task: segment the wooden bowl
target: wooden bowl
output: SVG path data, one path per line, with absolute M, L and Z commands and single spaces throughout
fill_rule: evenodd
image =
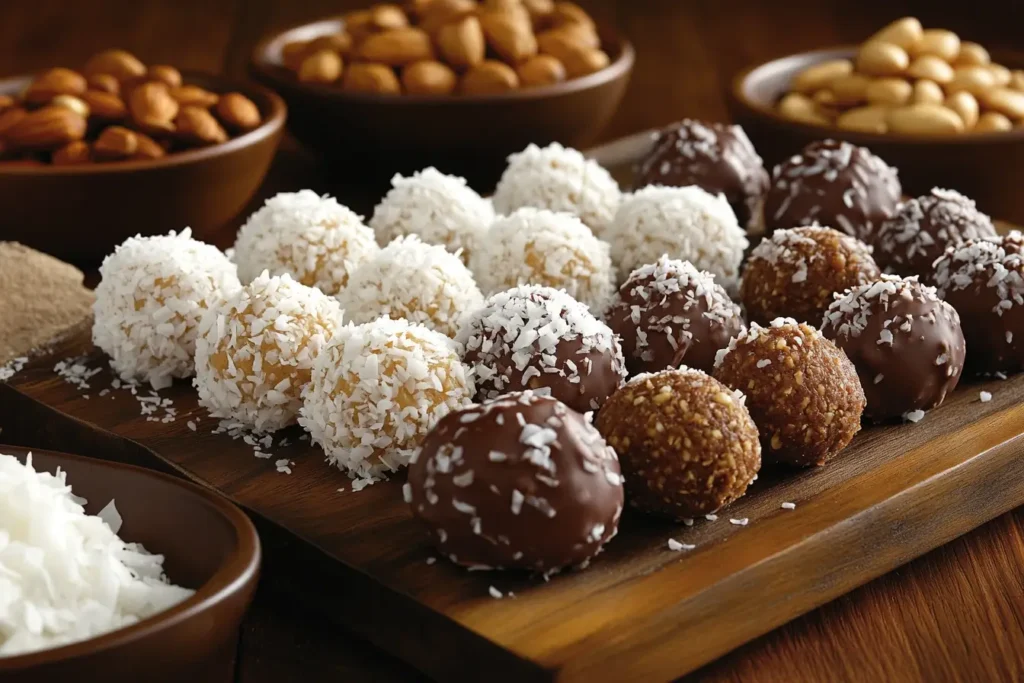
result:
M 94 266 L 119 243 L 134 234 L 153 235 L 191 227 L 195 238 L 216 243 L 257 191 L 271 163 L 283 131 L 286 114 L 284 102 L 274 93 L 256 85 L 242 85 L 217 77 L 186 72 L 184 80 L 215 92 L 240 91 L 256 103 L 265 121 L 258 128 L 219 145 L 171 154 L 159 160 L 101 163 L 76 166 L 0 166 L 0 239 L 18 241 L 78 265 Z M 31 79 L 27 76 L 0 80 L 0 94 L 18 94 Z
M 338 87 L 300 83 L 282 63 L 281 50 L 285 44 L 339 31 L 344 23 L 339 20 L 324 20 L 290 29 L 261 42 L 253 52 L 250 68 L 254 78 L 277 91 L 287 101 L 290 111 L 289 130 L 301 141 L 326 158 L 340 174 L 364 179 L 369 173 L 386 181 L 396 172 L 410 173 L 428 166 L 467 177 L 480 191 L 490 190 L 504 168 L 507 156 L 533 142 L 541 145 L 556 141 L 579 149 L 592 142 L 613 116 L 624 94 L 634 62 L 633 45 L 605 30 L 600 33 L 612 62 L 605 70 L 554 85 L 486 96 L 453 96 L 383 95 L 342 92 Z
M 113 498 L 125 521 L 119 535 L 127 541 L 142 543 L 149 551 L 165 555 L 165 571 L 174 583 L 198 590 L 195 595 L 172 609 L 103 636 L 57 648 L 0 659 L 0 679 L 6 683 L 39 683 L 51 681 L 74 681 L 78 683 L 179 683 L 183 681 L 227 683 L 234 679 L 234 663 L 240 623 L 256 589 L 261 553 L 259 538 L 250 520 L 223 497 L 183 480 L 133 466 L 53 452 L 32 450 L 33 464 L 38 471 L 64 470 L 75 494 L 88 498 L 87 512 L 94 515 Z M 0 453 L 25 459 L 28 449 L 0 445 Z
M 735 78 L 730 95 L 730 106 L 734 120 L 742 125 L 769 168 L 798 152 L 810 141 L 827 138 L 840 139 L 869 148 L 898 170 L 905 195 L 918 196 L 937 186 L 957 190 L 976 200 L 980 210 L 1017 224 L 1024 224 L 1024 204 L 1017 199 L 1017 188 L 1024 184 L 1024 128 L 1004 132 L 935 136 L 911 136 L 854 132 L 795 122 L 783 117 L 774 110 L 774 105 L 786 90 L 793 76 L 813 64 L 832 59 L 853 57 L 856 47 L 842 47 L 798 54 L 769 62 L 744 71 Z

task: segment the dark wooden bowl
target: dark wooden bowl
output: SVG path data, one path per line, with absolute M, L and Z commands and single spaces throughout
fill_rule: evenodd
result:
M 136 234 L 151 235 L 191 227 L 196 238 L 215 243 L 256 193 L 271 163 L 285 126 L 286 108 L 280 97 L 263 87 L 239 84 L 219 77 L 186 73 L 185 80 L 215 92 L 240 91 L 256 103 L 265 121 L 258 128 L 220 145 L 176 153 L 155 161 L 133 161 L 60 167 L 0 165 L 0 239 L 18 241 L 79 265 L 94 266 L 120 242 Z M 0 80 L 0 94 L 16 94 L 28 83 L 28 76 Z
M 337 87 L 300 83 L 281 63 L 281 48 L 288 43 L 340 31 L 341 20 L 324 20 L 290 29 L 261 42 L 253 52 L 250 68 L 254 78 L 277 91 L 288 103 L 290 113 L 289 130 L 301 141 L 328 160 L 340 174 L 363 179 L 371 174 L 386 181 L 396 172 L 411 172 L 433 165 L 446 172 L 466 176 L 480 191 L 488 191 L 503 170 L 507 155 L 521 150 L 530 143 L 545 144 L 555 141 L 580 149 L 592 142 L 612 117 L 624 94 L 634 62 L 634 50 L 630 43 L 604 30 L 600 34 L 613 63 L 596 73 L 559 84 L 488 96 L 390 96 L 341 92 Z
M 127 541 L 142 543 L 149 551 L 165 555 L 165 571 L 174 583 L 198 590 L 194 596 L 171 609 L 129 627 L 90 640 L 48 650 L 0 659 L 0 679 L 6 683 L 40 683 L 54 681 L 74 681 L 78 683 L 179 683 L 183 681 L 221 683 L 234 680 L 234 663 L 240 623 L 256 588 L 261 555 L 260 542 L 253 525 L 243 513 L 219 495 L 175 477 L 132 466 L 59 453 L 32 450 L 33 464 L 38 471 L 64 470 L 75 493 L 88 499 L 87 512 L 94 515 L 113 498 L 125 521 L 119 535 Z M 28 449 L 0 445 L 0 452 L 24 459 Z
M 826 138 L 842 139 L 867 147 L 898 169 L 905 195 L 918 196 L 937 186 L 957 190 L 976 200 L 982 211 L 1017 224 L 1024 224 L 1024 203 L 1019 201 L 1017 188 L 1024 184 L 1024 128 L 1006 132 L 967 134 L 948 136 L 910 136 L 852 132 L 790 121 L 777 113 L 773 106 L 787 89 L 792 76 L 815 63 L 831 59 L 853 57 L 856 47 L 842 47 L 799 54 L 772 61 L 742 72 L 734 80 L 729 100 L 734 121 L 742 125 L 767 164 L 774 165 L 794 154 L 811 141 Z

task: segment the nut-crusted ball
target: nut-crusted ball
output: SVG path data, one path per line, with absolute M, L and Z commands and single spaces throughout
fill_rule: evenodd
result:
M 429 432 L 411 463 L 404 495 L 415 516 L 425 523 L 439 551 L 453 562 L 475 569 L 520 568 L 550 574 L 568 566 L 583 567 L 615 536 L 623 506 L 622 479 L 616 454 L 583 416 L 554 399 L 527 391 L 508 395 L 450 413 Z
M 505 393 L 530 389 L 539 394 L 550 395 L 581 413 L 598 409 L 621 384 L 626 372 L 620 344 L 611 330 L 588 312 L 587 308 L 562 291 L 545 287 L 525 286 L 501 292 L 487 299 L 483 306 L 468 316 L 457 338 L 465 349 L 463 359 L 474 373 L 478 400 L 494 399 Z
M 683 367 L 652 374 L 640 374 L 615 393 L 598 415 L 597 428 L 618 454 L 626 483 L 627 498 L 630 505 L 642 511 L 679 520 L 716 511 L 743 495 L 761 467 L 761 450 L 757 429 L 744 404 L 744 394 L 732 390 L 701 371 Z
M 749 319 L 764 326 L 779 317 L 788 317 L 817 326 L 836 294 L 855 286 L 876 280 L 881 275 L 868 247 L 859 240 L 830 228 L 816 227 L 776 230 L 753 250 L 746 264 L 741 285 L 741 298 Z
M 929 194 L 908 201 L 900 205 L 895 214 L 880 226 L 874 238 L 876 260 L 886 271 L 903 276 L 918 275 L 921 281 L 928 284 L 934 283 L 934 262 L 950 247 L 956 247 L 968 240 L 996 237 L 996 231 L 989 216 L 977 210 L 974 201 L 955 191 L 933 188 Z
M 308 430 L 314 442 L 323 448 L 330 462 L 354 477 L 376 478 L 407 464 L 424 434 L 449 412 L 470 404 L 473 394 L 472 382 L 459 358 L 457 345 L 444 335 L 404 320 L 393 320 L 383 317 L 370 323 L 343 327 L 315 359 L 308 389 L 305 393 L 299 423 Z
M 735 213 L 740 224 L 753 233 L 761 227 L 763 198 L 770 180 L 762 161 L 741 126 L 685 119 L 656 133 L 652 150 L 637 164 L 635 190 L 650 185 L 674 186 L 679 187 L 695 185 L 714 195 L 723 194 Z
M 753 323 L 719 353 L 714 374 L 715 378 L 746 395 L 748 409 L 759 431 L 765 460 L 801 466 L 823 465 L 845 448 L 860 429 L 865 397 L 854 366 L 844 353 L 812 327 L 791 319 L 777 318 L 768 328 Z
M 655 372 L 683 364 L 707 372 L 713 368 L 715 356 L 744 325 L 739 307 L 733 303 L 723 288 L 715 283 L 713 274 L 697 270 L 691 263 L 662 256 L 655 263 L 637 268 L 622 286 L 605 316 L 609 326 L 621 339 L 629 373 Z
M 853 288 L 834 301 L 827 311 L 821 328 L 824 335 L 844 350 L 857 369 L 867 402 L 864 414 L 877 422 L 901 416 L 912 421 L 920 420 L 925 411 L 939 405 L 958 383 L 965 361 L 965 343 L 959 317 L 953 307 L 938 298 L 934 288 L 922 285 L 915 279 L 884 275 L 878 281 Z
M 845 141 L 825 140 L 812 142 L 801 152 L 774 168 L 770 188 L 766 194 L 764 211 L 766 228 L 769 233 L 775 230 L 815 224 L 831 226 L 870 244 L 876 229 L 895 212 L 902 193 L 896 170 L 865 148 L 855 146 Z
M 991 240 L 973 240 L 956 247 L 950 247 L 936 263 L 936 276 L 939 296 L 955 308 L 959 315 L 966 343 L 968 368 L 977 373 L 1014 372 L 1024 370 L 1024 251 L 1020 248 L 1024 245 L 1019 234 Z
M 253 213 L 239 231 L 234 248 L 234 256 L 241 281 L 247 284 L 267 269 L 272 276 L 288 274 L 299 283 L 319 289 L 330 296 L 344 289 L 353 270 L 380 251 L 372 232 L 362 221 L 360 217 L 331 197 L 322 197 L 309 189 L 294 193 L 280 193 L 267 200 L 263 207 Z

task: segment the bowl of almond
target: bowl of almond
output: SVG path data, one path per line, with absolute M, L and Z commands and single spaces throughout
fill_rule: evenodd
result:
M 255 194 L 271 162 L 284 127 L 286 108 L 280 97 L 260 86 L 240 86 L 218 77 L 184 73 L 170 65 L 147 65 L 126 51 L 113 49 L 98 53 L 77 68 L 54 67 L 30 76 L 0 79 L 0 206 L 4 206 L 0 239 L 18 241 L 79 264 L 94 265 L 116 244 L 134 234 L 160 234 L 189 227 L 202 239 L 215 243 Z
M 591 143 L 611 118 L 623 96 L 634 61 L 633 46 L 596 22 L 575 3 L 544 0 L 414 0 L 403 4 L 385 3 L 290 29 L 261 42 L 252 54 L 251 69 L 254 78 L 281 94 L 289 106 L 289 127 L 293 134 L 340 169 L 362 177 L 377 175 L 387 178 L 396 171 L 411 171 L 430 165 L 465 176 L 482 188 L 496 179 L 508 155 L 532 143 L 556 142 L 578 147 Z
M 910 195 L 921 195 L 937 186 L 952 188 L 976 199 L 981 209 L 1016 223 L 1024 222 L 1024 208 L 1012 188 L 1024 181 L 1024 69 L 1019 57 L 1000 59 L 983 46 L 946 29 L 924 27 L 917 18 L 905 17 L 884 27 L 860 45 L 824 49 L 778 59 L 744 71 L 734 80 L 730 101 L 732 111 L 768 164 L 777 164 L 813 140 L 831 138 L 844 140 L 869 148 L 900 170 L 900 182 Z

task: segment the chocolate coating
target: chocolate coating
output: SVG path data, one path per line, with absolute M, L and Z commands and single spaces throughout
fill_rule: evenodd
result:
M 1024 249 L 1024 243 L 1018 234 L 991 240 L 973 240 L 956 247 L 950 247 L 935 265 L 939 296 L 955 308 L 960 317 L 967 348 L 967 362 L 970 370 L 977 373 L 1014 372 L 1024 370 Z
M 679 520 L 716 511 L 743 495 L 760 468 L 761 452 L 756 426 L 743 404 L 743 397 L 703 372 L 684 367 L 634 378 L 611 397 L 598 416 L 597 427 L 618 454 L 626 480 L 627 500 L 631 506 L 642 511 Z
M 835 228 L 870 244 L 875 230 L 896 211 L 902 191 L 896 171 L 867 149 L 844 142 L 825 140 L 810 143 L 802 152 L 775 167 L 770 188 L 766 194 L 764 211 L 766 230 L 770 233 L 776 230 L 817 224 Z
M 823 465 L 846 447 L 860 429 L 865 397 L 854 366 L 843 352 L 811 326 L 788 319 L 778 318 L 768 328 L 755 324 L 730 343 L 729 348 L 720 353 L 714 376 L 727 386 L 743 391 L 747 398 L 747 407 L 759 431 L 765 461 L 802 466 Z
M 832 303 L 825 316 L 821 332 L 844 350 L 856 367 L 868 403 L 864 414 L 877 422 L 901 416 L 914 421 L 922 416 L 916 411 L 926 411 L 941 404 L 958 383 L 965 361 L 965 343 L 959 317 L 953 307 L 938 298 L 934 288 L 920 284 L 916 279 L 884 275 L 879 281 L 854 288 Z
M 554 399 L 525 391 L 455 411 L 440 420 L 424 439 L 410 466 L 404 494 L 414 514 L 426 525 L 439 551 L 456 564 L 477 568 L 522 568 L 548 574 L 568 566 L 585 566 L 617 532 L 624 496 L 618 458 L 594 427 L 579 414 Z
M 695 185 L 714 195 L 722 194 L 732 207 L 740 224 L 750 230 L 760 228 L 762 202 L 770 180 L 761 158 L 740 126 L 685 119 L 656 133 L 652 149 L 636 166 L 634 190 L 650 185 L 659 185 L 680 187 Z
M 903 276 L 918 275 L 921 282 L 934 284 L 934 262 L 950 247 L 956 247 L 968 240 L 993 237 L 997 234 L 989 216 L 977 210 L 974 201 L 955 191 L 933 188 L 930 193 L 901 204 L 894 215 L 882 223 L 874 238 L 875 256 L 880 265 L 889 272 Z
M 880 271 L 867 246 L 855 238 L 830 228 L 814 227 L 776 230 L 755 248 L 748 259 L 741 284 L 741 298 L 749 319 L 765 326 L 778 317 L 788 317 L 817 327 L 836 294 L 858 285 L 873 281 L 879 277 Z
M 470 315 L 461 328 L 457 339 L 464 345 L 463 361 L 473 369 L 478 401 L 493 399 L 510 392 L 530 389 L 538 393 L 547 393 L 579 412 L 595 411 L 620 386 L 626 375 L 620 344 L 610 329 L 591 315 L 586 307 L 562 291 L 539 286 L 523 286 L 495 294 L 486 300 L 483 307 Z
M 743 321 L 739 307 L 733 303 L 723 288 L 714 282 L 714 275 L 697 270 L 691 263 L 662 256 L 655 264 L 646 265 L 634 271 L 620 289 L 605 315 L 608 325 L 621 339 L 627 367 L 631 374 L 655 372 L 685 363 L 689 366 L 707 372 L 713 367 L 716 352 L 728 344 L 730 338 L 742 329 Z

